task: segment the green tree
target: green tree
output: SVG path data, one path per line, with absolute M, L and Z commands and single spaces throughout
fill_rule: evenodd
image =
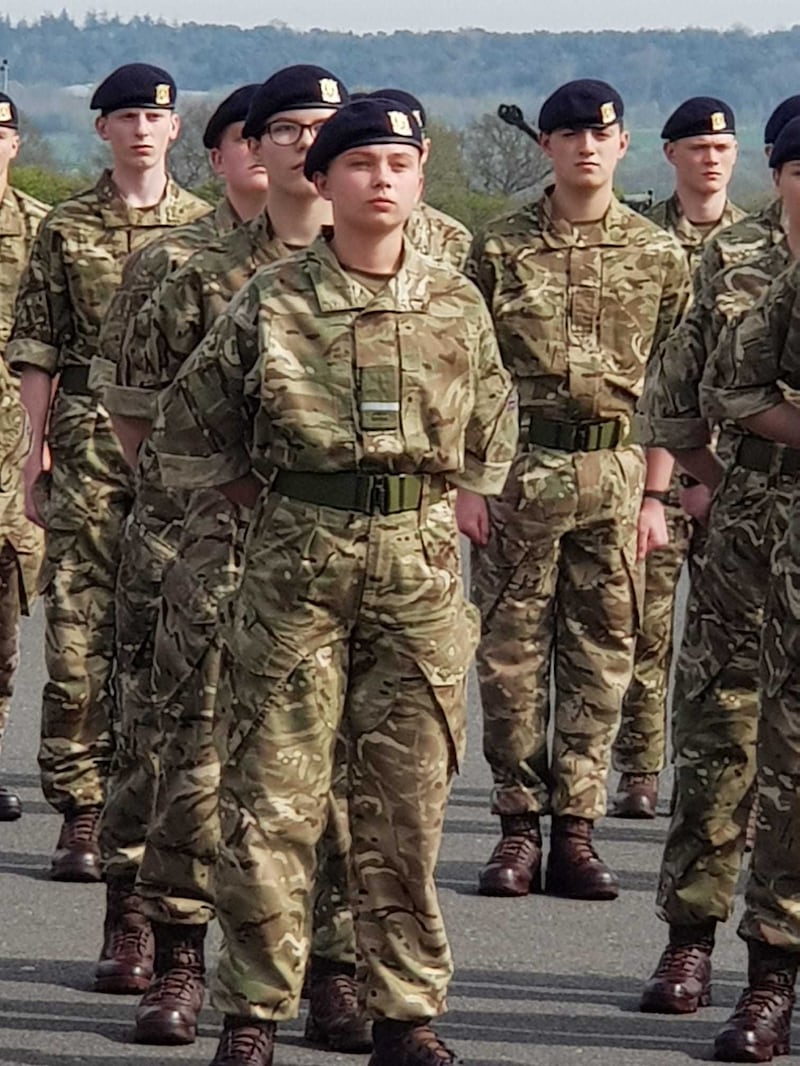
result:
M 88 187 L 92 182 L 83 174 L 65 174 L 39 166 L 16 165 L 11 171 L 11 185 L 49 205 L 53 205 Z

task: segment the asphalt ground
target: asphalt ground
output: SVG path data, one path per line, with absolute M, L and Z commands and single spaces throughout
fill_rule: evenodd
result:
M 654 885 L 667 823 L 664 813 L 670 782 L 663 775 L 661 816 L 652 822 L 603 821 L 596 834 L 600 853 L 621 875 L 622 893 L 617 901 L 606 903 L 575 902 L 540 896 L 519 900 L 489 900 L 476 895 L 477 872 L 494 844 L 497 828 L 487 808 L 489 778 L 481 756 L 477 705 L 473 685 L 469 754 L 453 793 L 439 871 L 439 882 L 456 962 L 449 1012 L 439 1024 L 440 1031 L 470 1066 L 580 1066 L 675 1066 L 709 1059 L 714 1034 L 735 1001 L 744 979 L 745 951 L 735 932 L 735 920 L 720 931 L 714 958 L 714 1005 L 689 1018 L 643 1015 L 637 1011 L 638 991 L 662 950 L 666 929 L 653 912 Z M 197 1044 L 184 1049 L 141 1047 L 129 1042 L 135 999 L 96 995 L 90 991 L 102 920 L 103 887 L 50 883 L 46 871 L 60 823 L 40 795 L 35 757 L 43 670 L 41 618 L 24 623 L 21 669 L 3 761 L 2 780 L 20 789 L 26 810 L 20 822 L 0 824 L 0 1064 L 18 1066 L 154 1066 L 174 1062 L 206 1066 L 213 1056 L 220 1018 L 207 1007 Z M 303 1045 L 301 1020 L 282 1028 L 275 1066 L 366 1066 L 366 1058 L 320 1052 Z M 800 1053 L 778 1061 L 800 1066 Z

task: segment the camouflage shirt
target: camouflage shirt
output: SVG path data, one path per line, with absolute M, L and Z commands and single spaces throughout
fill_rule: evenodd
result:
M 18 397 L 18 385 L 11 377 L 4 363 L 0 359 L 0 542 L 7 539 L 20 555 L 37 559 L 37 564 L 30 568 L 25 567 L 26 588 L 30 596 L 34 590 L 36 573 L 27 571 L 38 569 L 38 554 L 41 548 L 41 531 L 25 518 L 20 470 L 28 449 L 28 437 L 24 412 Z M 0 356 L 4 351 L 12 327 L 15 301 L 21 277 L 28 259 L 38 227 L 49 209 L 46 205 L 8 186 L 0 202 Z
M 414 210 L 405 227 L 405 235 L 416 250 L 432 258 L 437 262 L 450 265 L 456 270 L 463 271 L 466 263 L 472 238 L 470 231 L 457 220 L 423 202 Z
M 732 349 L 725 361 L 715 360 L 703 384 L 703 401 L 710 411 L 719 412 L 738 421 L 766 411 L 786 400 L 785 387 L 796 393 L 800 388 L 800 264 L 794 263 L 774 280 L 757 305 L 739 322 L 732 339 Z
M 155 416 L 159 392 L 173 381 L 186 359 L 201 342 L 212 324 L 234 296 L 259 268 L 286 257 L 291 251 L 275 236 L 269 218 L 263 214 L 190 257 L 184 265 L 166 277 L 152 298 L 138 313 L 131 327 L 131 334 L 138 342 L 124 345 L 117 369 L 117 385 L 105 388 L 103 400 L 110 411 L 151 421 Z M 168 528 L 175 532 L 185 517 L 189 496 L 164 487 L 158 460 L 150 439 L 146 439 L 140 448 L 136 473 L 136 510 L 139 521 L 164 537 Z
M 13 333 L 5 354 L 7 362 L 15 372 L 29 365 L 53 376 L 68 366 L 90 366 L 93 357 L 99 354 L 99 331 L 113 294 L 121 280 L 125 258 L 142 245 L 162 235 L 168 229 L 196 219 L 208 211 L 208 205 L 169 180 L 162 201 L 150 208 L 137 208 L 127 205 L 119 194 L 107 170 L 94 188 L 65 201 L 52 210 L 40 227 L 18 295 Z
M 501 363 L 486 307 L 472 285 L 452 269 L 438 267 L 408 247 L 400 271 L 375 295 L 344 270 L 322 237 L 313 246 L 257 274 L 222 314 L 161 400 L 153 438 L 166 484 L 188 487 L 214 487 L 247 474 L 282 469 L 325 472 L 359 469 L 385 472 L 444 474 L 454 483 L 482 493 L 498 493 L 503 487 L 516 446 L 516 417 L 510 380 Z
M 728 266 L 748 259 L 765 247 L 782 243 L 786 237 L 782 219 L 782 203 L 778 200 L 773 200 L 764 208 L 743 218 L 726 229 L 719 232 L 707 242 L 694 275 L 694 290 L 696 294 L 710 285 L 715 275 Z
M 776 276 L 789 264 L 791 257 L 786 241 L 763 246 L 760 251 L 743 261 L 733 263 L 716 274 L 709 284 L 698 294 L 688 315 L 649 363 L 637 426 L 639 439 L 645 444 L 679 450 L 703 447 L 711 442 L 711 425 L 701 409 L 700 387 L 704 372 L 714 353 L 729 349 L 729 330 L 756 301 Z M 722 459 L 729 454 L 727 433 L 720 441 Z
M 672 236 L 614 199 L 602 221 L 577 226 L 553 216 L 548 192 L 540 200 L 494 222 L 474 242 L 467 269 L 486 298 L 496 328 L 503 359 L 519 390 L 521 415 L 535 412 L 545 418 L 568 420 L 619 418 L 630 424 L 641 387 L 646 360 L 679 321 L 689 297 L 689 275 L 684 253 Z
M 131 393 L 116 384 L 119 366 L 125 359 L 125 352 L 132 351 L 134 360 L 147 341 L 154 299 L 161 283 L 193 255 L 240 226 L 238 217 L 227 199 L 223 199 L 214 210 L 193 222 L 176 228 L 132 255 L 126 262 L 121 285 L 114 294 L 102 327 L 100 340 L 102 357 L 93 359 L 93 383 L 108 387 L 104 392 L 105 406 L 113 413 L 136 418 L 140 415 L 138 400 L 141 394 L 137 389 Z
M 746 217 L 746 213 L 728 200 L 719 220 L 712 226 L 699 226 L 691 222 L 683 212 L 677 193 L 673 193 L 669 198 L 656 203 L 645 213 L 646 217 L 675 236 L 687 255 L 690 270 L 693 275 L 699 265 L 705 246 L 719 233 Z

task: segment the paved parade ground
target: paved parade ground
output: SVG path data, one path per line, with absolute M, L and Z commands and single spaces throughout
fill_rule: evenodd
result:
M 662 948 L 666 929 L 653 915 L 653 889 L 666 823 L 663 813 L 668 785 L 662 783 L 662 816 L 655 822 L 604 821 L 597 835 L 599 850 L 621 875 L 622 895 L 612 903 L 571 902 L 541 896 L 519 901 L 481 899 L 475 892 L 478 869 L 494 843 L 495 827 L 487 809 L 488 775 L 481 759 L 477 708 L 473 697 L 469 756 L 454 791 L 438 878 L 457 964 L 449 1014 L 440 1024 L 441 1032 L 471 1066 L 573 1066 L 674 1066 L 709 1059 L 713 1035 L 735 1001 L 743 981 L 745 953 L 732 924 L 720 931 L 715 955 L 714 1006 L 688 1018 L 641 1015 L 636 1009 L 639 988 Z M 22 665 L 3 764 L 3 780 L 21 791 L 26 811 L 20 822 L 0 825 L 0 1063 L 16 1066 L 155 1066 L 175 1062 L 207 1066 L 213 1055 L 218 1019 L 209 1008 L 203 1017 L 202 1037 L 194 1047 L 157 1049 L 128 1043 L 135 1000 L 90 993 L 93 965 L 99 948 L 103 887 L 51 883 L 45 873 L 60 824 L 40 795 L 35 760 L 42 670 L 40 618 L 24 626 Z M 281 1031 L 275 1066 L 366 1064 L 366 1058 L 325 1053 L 304 1047 L 300 1021 Z M 800 1053 L 777 1061 L 788 1066 L 800 1065 Z

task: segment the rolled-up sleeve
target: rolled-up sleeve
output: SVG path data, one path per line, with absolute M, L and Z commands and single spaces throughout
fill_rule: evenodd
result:
M 503 365 L 489 314 L 482 304 L 477 310 L 479 325 L 475 367 L 474 405 L 466 429 L 464 470 L 448 478 L 456 485 L 482 495 L 496 495 L 502 491 L 516 451 L 518 432 L 517 396 L 509 374 Z
M 14 325 L 5 353 L 5 359 L 10 369 L 17 374 L 27 367 L 34 367 L 53 377 L 59 370 L 61 348 L 69 334 L 72 320 L 68 289 L 61 252 L 61 235 L 46 219 L 40 228 L 32 249 L 30 259 L 22 279 L 16 301 Z

